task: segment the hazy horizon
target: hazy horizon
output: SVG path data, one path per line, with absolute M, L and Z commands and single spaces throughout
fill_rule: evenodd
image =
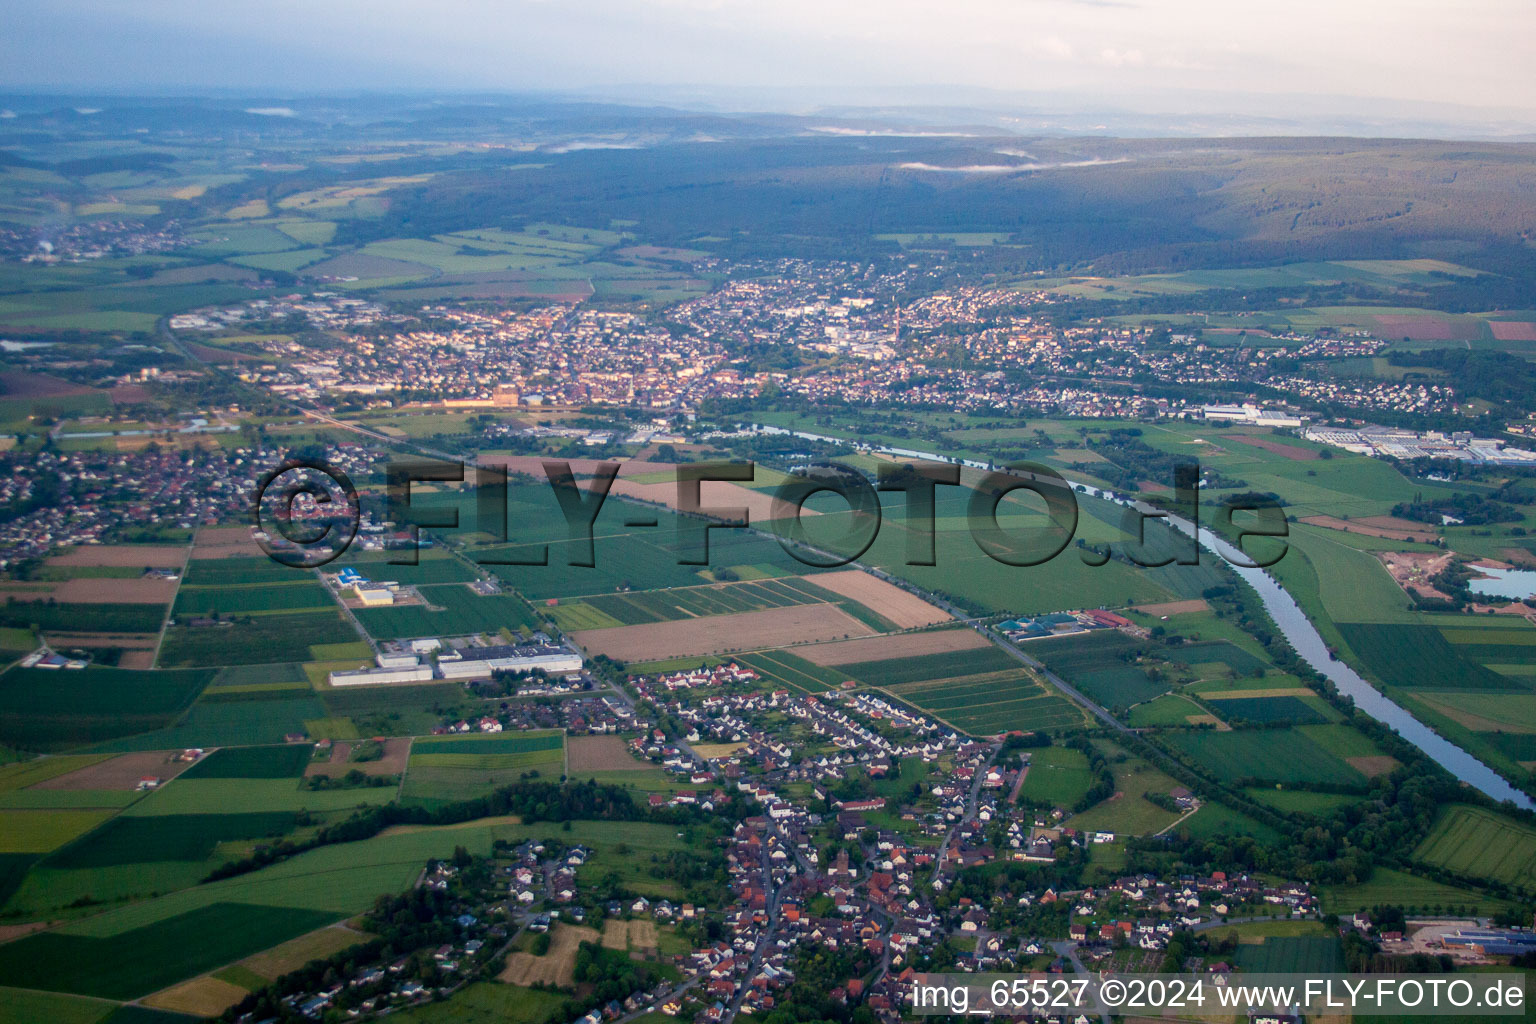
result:
M 1429 118 L 1448 122 L 1536 121 L 1536 76 L 1510 73 L 1536 58 L 1536 8 L 1506 0 L 1476 0 L 1453 8 L 1424 1 L 1335 4 L 1315 0 L 1234 8 L 1211 0 L 1021 0 L 960 0 L 942 9 L 909 0 L 822 5 L 792 0 L 769 6 L 730 0 L 599 0 L 577 7 L 532 0 L 454 0 L 425 12 L 405 0 L 324 5 L 238 2 L 209 8 L 183 0 L 154 0 L 130 6 L 91 0 L 14 8 L 1 49 L 0 89 L 22 92 L 345 94 L 379 92 L 532 92 L 631 101 L 798 111 L 837 105 L 992 106 L 1034 101 L 1140 111 L 1315 118 Z

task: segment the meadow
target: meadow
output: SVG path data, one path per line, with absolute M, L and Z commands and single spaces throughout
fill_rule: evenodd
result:
M 108 822 L 85 841 L 72 844 L 46 859 L 45 866 L 56 869 L 76 870 L 168 861 L 206 861 L 221 842 L 275 838 L 293 831 L 296 817 L 292 811 L 226 812 L 210 808 L 207 813 L 143 816 L 121 815 Z
M 1030 765 L 1020 793 L 1021 799 L 1070 809 L 1087 791 L 1091 783 L 1086 756 L 1080 750 L 1055 746 L 1030 751 Z
M 1268 936 L 1259 944 L 1240 943 L 1234 957 L 1236 965 L 1246 971 L 1270 973 L 1300 973 L 1315 974 L 1344 971 L 1344 963 L 1338 936 Z
M 233 701 L 198 701 L 184 714 L 168 726 L 117 738 L 95 745 L 96 750 L 110 752 L 283 743 L 288 734 L 305 732 L 305 722 L 327 717 L 327 707 L 311 692 L 300 695 L 290 691 L 277 691 L 260 699 Z
M 1169 793 L 1179 785 L 1174 779 L 1156 768 L 1144 759 L 1130 754 L 1116 744 L 1097 740 L 1097 745 L 1110 758 L 1115 787 L 1115 795 L 1068 819 L 1064 824 L 1077 829 L 1139 835 L 1152 834 L 1172 825 L 1181 815 L 1162 808 L 1144 799 L 1146 793 Z

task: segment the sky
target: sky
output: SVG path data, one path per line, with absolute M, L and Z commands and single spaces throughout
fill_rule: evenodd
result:
M 1442 104 L 1491 109 L 1536 120 L 1536 4 L 1529 0 L 524 0 L 133 0 L 48 0 L 9 3 L 0 23 L 0 88 L 55 91 L 259 91 L 274 94 L 384 90 L 627 91 L 636 97 L 685 88 L 700 97 L 774 96 L 814 98 L 815 102 L 952 95 L 957 89 L 1075 96 L 1128 105 L 1241 105 L 1250 96 L 1292 97 L 1339 112 L 1391 102 L 1401 107 Z

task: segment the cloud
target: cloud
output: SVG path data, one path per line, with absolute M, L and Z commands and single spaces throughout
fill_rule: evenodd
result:
M 1143 53 L 1140 49 L 1118 50 L 1111 48 L 1103 48 L 1099 54 L 1099 62 L 1114 67 L 1142 67 L 1147 62 Z

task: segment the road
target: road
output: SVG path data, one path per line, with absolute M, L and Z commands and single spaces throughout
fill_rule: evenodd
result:
M 1060 956 L 1065 957 L 1073 967 L 1074 975 L 1083 978 L 1093 978 L 1093 972 L 1089 972 L 1078 956 L 1077 951 L 1077 943 L 1069 941 L 1059 941 L 1050 943 L 1051 948 Z M 1111 1019 L 1109 1013 L 1100 1013 L 1101 1024 L 1111 1024 Z
M 943 874 L 944 858 L 956 832 L 974 817 L 977 807 L 979 792 L 985 780 L 987 769 L 992 766 L 1000 749 L 1000 744 L 991 744 L 991 753 L 984 763 L 978 766 L 975 772 L 962 815 L 946 833 L 943 841 L 938 849 L 932 880 L 936 880 Z
M 756 975 L 766 951 L 773 943 L 779 924 L 780 915 L 779 902 L 783 885 L 774 885 L 768 843 L 763 843 L 761 855 L 761 869 L 766 891 L 766 909 L 768 916 L 768 923 L 755 945 L 743 982 L 738 983 L 733 997 L 721 1019 L 721 1024 L 730 1024 L 736 1017 L 750 985 L 750 980 Z

